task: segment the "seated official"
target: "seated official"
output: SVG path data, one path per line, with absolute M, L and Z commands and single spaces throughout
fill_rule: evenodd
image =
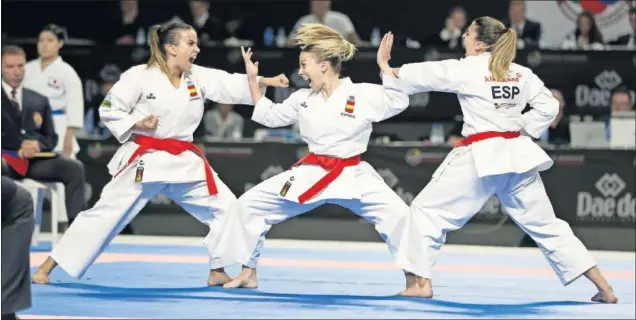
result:
M 14 46 L 7 46 L 2 48 L 1 58 L 2 86 L 1 104 L 2 108 L 2 137 L 1 144 L 3 161 L 2 174 L 15 179 L 29 178 L 34 180 L 46 182 L 60 182 L 64 184 L 66 197 L 66 207 L 70 223 L 85 206 L 85 173 L 82 163 L 75 160 L 59 157 L 43 157 L 37 153 L 52 151 L 56 146 L 58 139 L 53 122 L 51 108 L 47 98 L 22 86 L 25 71 L 26 55 L 20 47 Z
M 28 191 L 16 184 L 13 180 L 3 176 L 1 182 L 1 195 L 2 199 L 1 212 L 2 227 L 1 234 L 1 253 L 2 295 L 1 306 L 2 320 L 16 319 L 15 313 L 31 307 L 32 302 L 30 276 L 30 245 L 34 227 L 34 213 L 33 201 Z

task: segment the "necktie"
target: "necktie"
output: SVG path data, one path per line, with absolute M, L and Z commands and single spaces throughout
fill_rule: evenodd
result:
M 14 106 L 16 109 L 19 114 L 20 112 L 20 105 L 18 101 L 17 102 L 16 93 L 17 93 L 16 89 L 13 89 L 11 92 L 12 101 L 11 101 Z

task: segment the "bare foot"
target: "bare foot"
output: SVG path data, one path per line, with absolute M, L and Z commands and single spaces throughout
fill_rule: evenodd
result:
M 256 289 L 258 286 L 258 282 L 256 270 L 248 267 L 244 266 L 240 274 L 234 279 L 227 283 L 222 286 L 225 288 L 243 288 Z
M 38 270 L 32 277 L 31 282 L 37 284 L 49 284 L 50 282 L 49 274 L 43 270 Z
M 413 285 L 416 281 L 416 275 L 410 272 L 406 272 L 405 274 L 406 286 L 407 289 Z
M 413 275 L 411 278 L 407 273 L 407 285 L 410 281 L 411 284 L 403 291 L 397 294 L 400 296 L 414 297 L 427 298 L 433 298 L 433 292 L 431 283 L 430 279 L 427 279 Z
M 57 262 L 49 256 L 39 267 L 35 274 L 32 277 L 31 282 L 38 284 L 49 284 L 50 282 L 49 276 L 53 269 L 57 266 Z
M 591 298 L 591 300 L 595 302 L 608 303 L 613 303 L 611 304 L 617 303 L 618 299 L 618 298 L 611 287 L 606 291 L 600 291 Z
M 212 269 L 214 270 L 210 270 L 208 280 L 207 282 L 208 286 L 221 286 L 231 281 L 232 280 L 230 276 L 222 269 Z

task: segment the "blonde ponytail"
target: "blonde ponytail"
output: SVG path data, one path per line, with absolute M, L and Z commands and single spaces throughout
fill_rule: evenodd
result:
M 317 57 L 319 61 L 330 61 L 336 73 L 340 72 L 342 62 L 351 60 L 355 55 L 357 49 L 352 43 L 347 40 L 335 30 L 322 24 L 309 23 L 304 25 L 297 30 L 295 39 L 298 46 L 304 51 L 308 51 L 314 53 Z
M 515 60 L 517 48 L 516 49 L 517 39 L 515 31 L 511 29 L 507 29 L 505 33 L 499 37 L 492 47 L 492 51 L 489 63 L 489 70 L 495 79 L 503 79 L 507 78 L 510 68 L 511 63 Z
M 161 27 L 160 25 L 156 25 L 152 27 L 150 34 L 150 48 L 151 52 L 150 57 L 147 63 L 147 67 L 155 66 L 159 67 L 161 71 L 165 73 L 166 75 L 170 75 L 170 72 L 167 66 L 166 58 L 161 47 L 159 31 Z

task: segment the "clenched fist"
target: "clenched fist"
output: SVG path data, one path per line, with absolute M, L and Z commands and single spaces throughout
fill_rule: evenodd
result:
M 156 116 L 150 115 L 148 116 L 147 116 L 143 119 L 139 121 L 135 124 L 135 128 L 141 130 L 153 130 L 157 128 L 158 124 L 158 119 Z

